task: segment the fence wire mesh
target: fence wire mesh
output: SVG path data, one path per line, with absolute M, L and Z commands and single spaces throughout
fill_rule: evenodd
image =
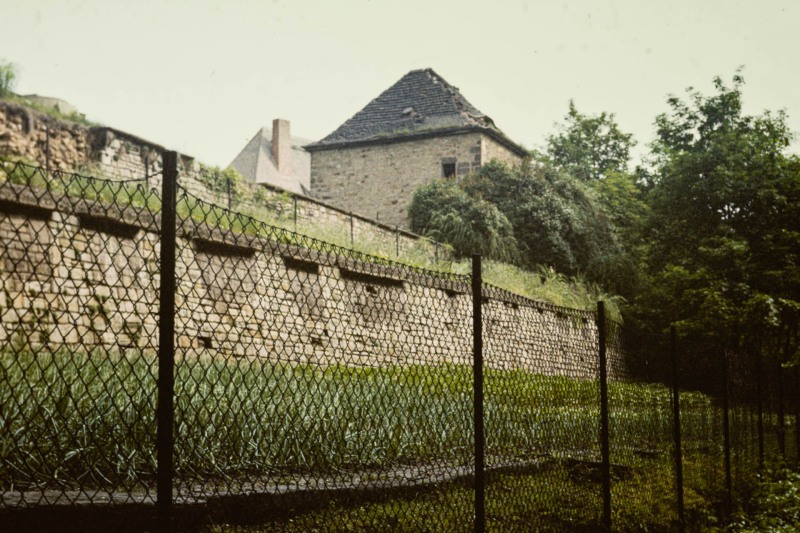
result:
M 2 162 L 0 169 L 0 276 L 2 287 L 0 342 L 0 507 L 51 504 L 143 502 L 153 500 L 155 472 L 153 419 L 155 413 L 158 264 L 158 194 L 140 181 L 115 182 L 63 172 L 50 172 L 20 163 Z
M 266 531 L 471 531 L 476 523 L 476 466 L 471 277 L 416 268 L 324 243 L 207 202 L 179 187 L 176 234 L 174 466 L 172 504 L 206 509 L 212 523 L 259 522 Z M 134 181 L 112 181 L 2 161 L 0 179 L 0 510 L 156 503 L 156 413 L 161 262 L 159 174 Z M 603 524 L 604 459 L 601 441 L 601 391 L 597 313 L 547 305 L 484 283 L 481 290 L 487 530 L 591 530 Z M 718 372 L 720 385 L 703 393 L 684 389 L 680 393 L 684 487 L 688 520 L 727 499 L 743 497 L 766 456 L 798 460 L 798 372 L 780 367 L 776 354 L 728 350 Z M 614 530 L 636 531 L 677 521 L 674 434 L 670 390 L 667 385 L 632 381 L 624 362 L 622 326 L 610 319 L 606 323 L 612 522 Z M 725 446 L 725 391 L 730 445 Z M 679 371 L 684 378 L 693 370 L 688 362 Z
M 439 486 L 460 487 L 468 483 L 473 470 L 470 296 L 466 277 L 408 268 L 271 227 L 243 215 L 204 202 L 180 190 L 179 243 L 177 252 L 176 501 L 190 503 L 220 495 L 258 493 L 265 496 L 257 512 L 279 518 L 287 503 L 303 496 L 310 507 L 313 499 L 320 510 L 283 525 L 291 530 L 398 527 L 419 516 L 407 513 L 407 506 L 374 504 L 363 507 L 365 493 L 420 494 L 420 506 Z M 447 529 L 452 522 L 470 528 L 473 503 L 456 490 L 452 499 L 437 497 L 439 506 L 448 501 L 453 517 L 439 510 L 426 518 L 433 529 Z M 332 516 L 323 510 L 333 504 L 352 509 Z
M 674 460 L 674 432 L 671 393 L 670 387 L 660 383 L 634 382 L 612 378 L 609 384 L 610 449 L 611 474 L 612 524 L 617 530 L 634 531 L 648 528 L 647 524 L 673 525 L 678 519 L 677 511 Z M 607 341 L 609 352 L 623 353 L 623 329 L 620 323 L 608 320 Z M 622 358 L 611 357 L 609 363 L 611 376 L 623 374 L 624 368 L 613 371 L 614 366 L 621 366 Z M 650 345 L 649 349 L 654 350 L 656 345 Z
M 513 531 L 563 529 L 576 524 L 598 523 L 602 507 L 600 485 L 599 384 L 598 340 L 594 313 L 555 307 L 526 299 L 492 286 L 484 286 L 483 313 L 486 368 L 484 372 L 487 482 L 487 525 L 488 529 Z

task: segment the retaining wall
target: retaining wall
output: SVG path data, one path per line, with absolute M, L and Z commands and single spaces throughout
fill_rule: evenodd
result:
M 413 269 L 330 247 L 311 249 L 293 244 L 288 232 L 256 236 L 223 230 L 187 216 L 178 226 L 176 336 L 182 356 L 266 359 L 296 363 L 361 365 L 472 364 L 472 295 L 466 278 Z M 0 184 L 0 247 L 2 294 L 0 301 L 0 342 L 21 350 L 92 350 L 121 353 L 156 352 L 159 275 L 159 218 L 139 208 L 109 206 L 5 183 Z M 484 293 L 486 363 L 489 367 L 527 369 L 546 374 L 596 379 L 598 371 L 596 324 L 591 313 L 561 309 L 486 286 Z M 621 351 L 611 350 L 611 377 L 624 377 Z

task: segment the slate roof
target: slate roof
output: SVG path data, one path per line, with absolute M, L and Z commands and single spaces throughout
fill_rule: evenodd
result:
M 312 141 L 291 134 L 292 154 L 292 160 L 291 175 L 283 175 L 278 172 L 276 163 L 272 150 L 272 129 L 263 126 L 236 157 L 230 165 L 247 179 L 256 183 L 264 183 L 279 187 L 293 192 L 306 195 L 310 194 L 310 154 L 303 148 Z
M 523 156 L 526 152 L 522 147 L 511 141 L 496 127 L 492 119 L 478 110 L 453 86 L 429 68 L 409 72 L 332 133 L 321 140 L 306 147 L 310 151 L 345 145 L 384 142 L 410 137 L 431 136 L 446 133 L 456 133 L 473 130 L 479 130 L 490 135 L 514 151 Z

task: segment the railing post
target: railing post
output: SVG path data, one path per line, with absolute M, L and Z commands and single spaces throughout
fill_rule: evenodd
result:
M 680 531 L 684 531 L 685 525 L 684 490 L 683 479 L 682 450 L 681 435 L 680 412 L 680 404 L 679 367 L 677 345 L 676 330 L 674 324 L 670 329 L 671 372 L 672 376 L 673 417 L 674 457 L 675 465 L 677 505 Z
M 50 130 L 49 126 L 46 126 L 45 151 L 45 173 L 49 182 L 50 162 Z
M 601 464 L 603 502 L 603 512 L 602 517 L 603 525 L 607 530 L 611 530 L 611 489 L 610 466 L 609 412 L 607 378 L 606 325 L 605 304 L 602 300 L 597 305 L 597 319 L 600 377 L 601 453 Z
M 723 370 L 722 375 L 723 382 L 722 386 L 723 402 L 723 432 L 725 483 L 726 497 L 726 512 L 730 512 L 732 504 L 732 484 L 731 461 L 731 442 L 730 433 L 729 404 L 729 368 L 727 351 L 724 347 L 721 349 Z
M 229 210 L 232 208 L 232 181 L 230 177 L 227 177 L 226 182 L 227 202 L 227 206 Z
M 396 224 L 395 229 L 396 251 L 396 258 L 399 257 L 399 228 Z
M 354 225 L 353 214 L 351 211 L 350 216 L 350 232 L 351 248 L 355 247 L 354 246 Z
M 486 527 L 485 506 L 485 457 L 483 387 L 483 338 L 482 305 L 482 284 L 481 257 L 478 253 L 472 257 L 472 287 L 473 309 L 473 386 L 474 442 L 475 486 L 475 533 L 483 533 Z
M 294 231 L 296 234 L 297 230 L 297 196 L 293 194 L 293 221 Z
M 174 401 L 174 356 L 175 352 L 174 335 L 176 282 L 175 278 L 176 236 L 177 171 L 177 152 L 169 151 L 163 154 L 162 206 L 161 221 L 161 245 L 159 313 L 159 338 L 157 398 L 157 511 L 160 530 L 169 530 L 172 516 L 173 467 L 174 437 L 173 433 Z

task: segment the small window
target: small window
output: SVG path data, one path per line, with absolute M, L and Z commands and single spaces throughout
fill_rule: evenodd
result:
M 442 174 L 444 178 L 454 178 L 456 175 L 456 163 L 442 163 Z

